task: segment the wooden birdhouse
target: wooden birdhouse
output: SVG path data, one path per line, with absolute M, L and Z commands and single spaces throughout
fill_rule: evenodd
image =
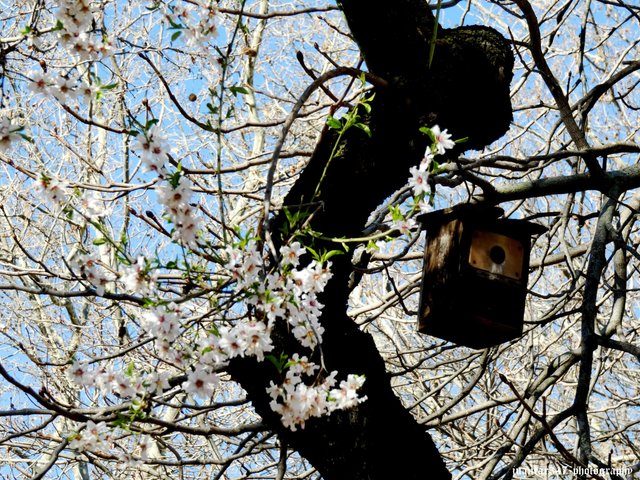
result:
M 504 213 L 499 207 L 481 207 L 473 204 L 424 214 L 419 219 L 427 232 L 419 313 L 419 332 L 473 348 L 488 348 L 519 337 L 522 333 L 531 241 L 531 236 L 546 231 L 545 227 L 528 221 L 498 218 Z

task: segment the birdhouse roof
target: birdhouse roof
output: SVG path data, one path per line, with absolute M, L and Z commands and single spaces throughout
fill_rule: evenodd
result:
M 459 220 L 480 227 L 497 229 L 504 233 L 511 233 L 518 236 L 526 235 L 529 236 L 542 233 L 546 231 L 547 227 L 530 221 L 519 219 L 501 218 L 505 211 L 499 207 L 491 205 L 473 204 L 466 203 L 445 209 L 434 211 L 418 216 L 417 219 L 427 231 L 438 228 L 442 225 L 454 220 Z

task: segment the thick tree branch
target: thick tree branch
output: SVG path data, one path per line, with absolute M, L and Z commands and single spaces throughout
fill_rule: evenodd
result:
M 636 164 L 616 171 L 606 172 L 599 180 L 588 174 L 581 174 L 565 176 L 560 176 L 500 185 L 495 185 L 494 190 L 478 197 L 482 200 L 496 204 L 509 201 L 560 194 L 566 194 L 587 191 L 606 191 L 612 188 L 622 191 L 627 191 L 640 187 L 640 165 Z

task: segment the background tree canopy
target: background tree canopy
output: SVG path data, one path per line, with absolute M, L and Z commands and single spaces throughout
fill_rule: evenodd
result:
M 430 5 L 423 0 L 317 1 L 241 0 L 163 2 L 0 0 L 0 299 L 0 477 L 74 479 L 389 479 L 632 478 L 640 468 L 639 316 L 640 98 L 640 7 L 630 0 L 453 0 Z M 493 349 L 473 350 L 417 333 L 416 324 L 424 242 L 416 217 L 421 213 L 471 202 L 504 208 L 506 217 L 533 220 L 549 230 L 534 237 L 523 336 Z

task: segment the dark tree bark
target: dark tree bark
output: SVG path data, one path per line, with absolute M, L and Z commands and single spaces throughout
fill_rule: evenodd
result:
M 448 129 L 456 138 L 469 137 L 469 141 L 458 149 L 481 149 L 505 133 L 511 120 L 509 85 L 512 76 L 513 58 L 509 45 L 499 33 L 486 27 L 467 27 L 439 31 L 433 61 L 429 66 L 429 52 L 435 19 L 425 0 L 397 0 L 392 4 L 378 0 L 342 0 L 340 4 L 370 71 L 386 80 L 389 87 L 376 89 L 370 114 L 360 112 L 372 132 L 370 137 L 354 127 L 343 136 L 336 157 L 326 166 L 337 139 L 335 131 L 325 130 L 308 165 L 285 199 L 285 205 L 292 210 L 303 208 L 310 212 L 309 227 L 327 237 L 352 237 L 360 234 L 370 213 L 386 198 L 407 182 L 410 167 L 419 163 L 429 140 L 418 128 L 436 124 Z M 231 374 L 244 386 L 259 413 L 328 480 L 449 479 L 450 475 L 427 432 L 418 424 L 393 393 L 384 363 L 370 335 L 363 333 L 346 314 L 349 291 L 348 280 L 352 270 L 350 255 L 333 256 L 333 276 L 321 298 L 325 306 L 322 314 L 324 363 L 329 371 L 338 370 L 343 377 L 351 373 L 367 375 L 362 393 L 369 399 L 352 410 L 309 421 L 303 430 L 292 432 L 282 428 L 269 407 L 265 388 L 275 375 L 273 366 L 243 359 L 232 364 Z M 292 353 L 296 347 L 284 331 L 277 333 L 278 348 Z M 276 245 L 284 240 L 277 235 L 286 220 L 283 214 L 276 216 L 271 227 Z M 315 248 L 336 249 L 330 241 L 315 239 Z

